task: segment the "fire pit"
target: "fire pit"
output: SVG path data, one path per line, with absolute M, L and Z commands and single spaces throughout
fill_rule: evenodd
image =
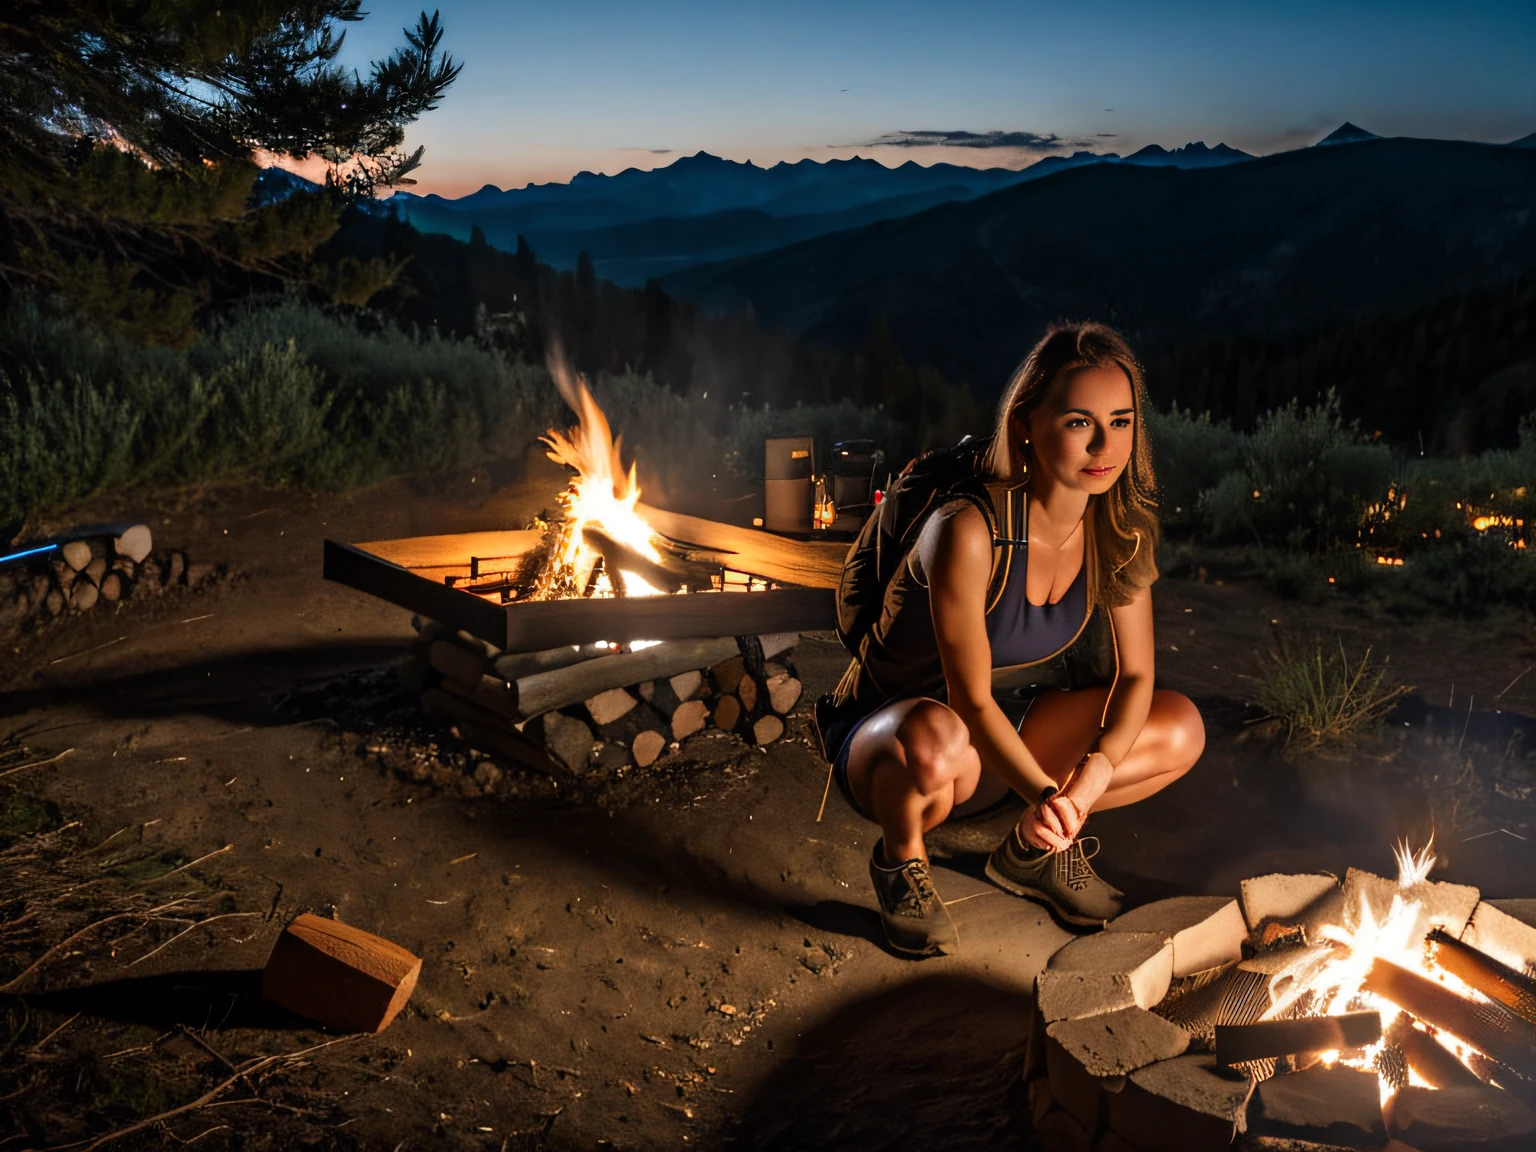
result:
M 1268 875 L 1245 880 L 1238 897 L 1179 897 L 1143 906 L 1057 951 L 1037 980 L 1035 1017 L 1024 1073 L 1038 1141 L 1046 1149 L 1177 1152 L 1231 1147 L 1379 1149 L 1521 1149 L 1536 1148 L 1536 906 L 1526 901 L 1482 901 L 1474 888 L 1428 880 L 1433 856 L 1400 849 L 1396 881 L 1350 868 L 1342 883 L 1332 875 Z
M 657 509 L 641 503 L 634 466 L 623 467 L 619 443 L 583 381 L 557 368 L 555 377 L 580 422 L 567 433 L 552 429 L 544 437 L 551 459 L 574 469 L 556 519 L 524 529 L 346 544 L 324 541 L 324 576 L 415 612 L 418 637 L 400 668 L 402 680 L 430 709 L 453 717 L 466 742 L 556 774 L 632 764 L 647 766 L 679 742 L 711 725 L 762 744 L 778 739 L 801 690 L 789 656 L 801 631 L 831 628 L 846 545 L 804 542 Z

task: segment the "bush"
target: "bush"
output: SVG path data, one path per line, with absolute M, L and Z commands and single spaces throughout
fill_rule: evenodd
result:
M 1148 410 L 1146 418 L 1159 485 L 1160 519 L 1165 529 L 1192 529 L 1200 523 L 1202 496 L 1230 477 L 1236 477 L 1238 486 L 1247 489 L 1239 473 L 1242 462 L 1243 438 L 1226 423 L 1214 423 L 1208 412 L 1197 416 L 1176 407 L 1166 414 Z
M 1299 653 L 1286 646 L 1271 654 L 1271 666 L 1260 683 L 1256 701 L 1267 717 L 1278 721 L 1285 727 L 1287 747 L 1311 748 L 1323 744 L 1351 744 L 1379 727 L 1397 699 L 1411 690 L 1406 686 L 1388 686 L 1384 667 L 1372 665 L 1370 648 L 1353 664 L 1340 641 L 1336 652 L 1325 648 L 1321 640 L 1316 638 L 1310 648 Z

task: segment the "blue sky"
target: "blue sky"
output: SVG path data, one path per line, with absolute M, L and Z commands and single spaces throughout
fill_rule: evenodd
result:
M 448 50 L 466 66 L 441 107 L 411 128 L 407 143 L 428 148 L 418 190 L 458 195 L 490 182 L 502 187 L 663 164 L 699 150 L 758 163 L 861 154 L 889 164 L 948 162 L 1021 167 L 1042 156 L 1082 148 L 1126 154 L 1148 143 L 1222 142 L 1259 154 L 1310 144 L 1346 118 L 1379 134 L 1503 141 L 1536 131 L 1536 3 L 1156 3 L 904 2 L 766 3 L 563 0 L 547 3 L 446 0 L 441 6 Z M 423 4 L 373 0 L 366 21 L 349 27 L 345 59 L 358 66 L 393 49 Z M 1036 147 L 897 146 L 891 135 L 912 130 L 1018 133 L 1045 139 Z

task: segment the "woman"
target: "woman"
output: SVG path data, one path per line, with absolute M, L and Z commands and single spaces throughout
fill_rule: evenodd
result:
M 1104 325 L 1088 323 L 1053 326 L 1015 373 L 1003 397 L 994 435 L 976 445 L 971 482 L 929 515 L 885 591 L 881 614 L 829 706 L 817 710 L 835 779 L 851 806 L 883 829 L 869 866 L 891 946 L 914 955 L 954 951 L 956 927 L 931 883 L 923 835 L 946 819 L 999 808 L 1016 792 L 1028 804 L 1016 826 L 989 858 L 985 873 L 1004 890 L 1044 903 L 1072 925 L 1100 925 L 1120 910 L 1121 894 L 1093 873 L 1079 833 L 1089 813 L 1145 799 L 1186 773 L 1204 749 L 1204 730 L 1198 711 L 1184 695 L 1155 688 L 1151 594 L 1158 534 L 1152 466 L 1142 417 L 1147 405 L 1141 370 L 1122 336 Z M 1102 637 L 1096 665 L 1094 635 Z

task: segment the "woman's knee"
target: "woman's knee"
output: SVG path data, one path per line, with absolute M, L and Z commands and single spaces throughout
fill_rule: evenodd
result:
M 1204 750 L 1206 737 L 1202 718 L 1197 707 L 1182 693 L 1160 689 L 1157 694 L 1165 752 L 1166 770 L 1172 774 L 1182 775 L 1194 765 Z
M 955 781 L 976 755 L 970 744 L 969 732 L 964 723 L 952 710 L 936 701 L 923 700 L 914 705 L 903 719 L 896 732 L 896 738 L 902 749 L 906 766 L 920 792 L 930 794 Z

